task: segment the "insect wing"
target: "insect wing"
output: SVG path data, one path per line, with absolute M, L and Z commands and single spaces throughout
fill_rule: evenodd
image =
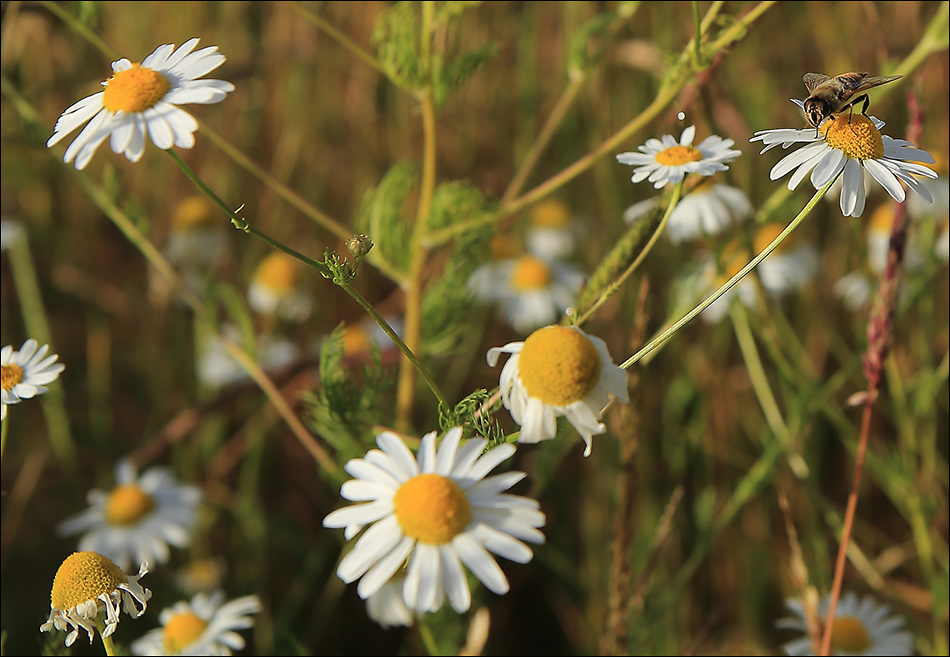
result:
M 875 76 L 864 80 L 858 87 L 853 90 L 853 93 L 857 93 L 878 86 L 894 81 L 904 76 L 898 75 L 892 75 L 890 76 Z
M 806 73 L 803 77 L 803 81 L 809 94 L 810 94 L 821 84 L 830 80 L 831 78 L 826 75 L 818 73 Z

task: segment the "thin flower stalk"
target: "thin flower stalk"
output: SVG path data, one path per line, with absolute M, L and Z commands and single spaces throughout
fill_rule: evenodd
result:
M 622 369 L 627 369 L 670 339 L 677 331 L 717 300 L 737 283 L 785 240 L 811 212 L 826 194 L 837 178 L 835 178 L 816 193 L 803 209 L 775 239 L 761 252 L 716 291 L 700 303 L 683 317 L 620 365 Z

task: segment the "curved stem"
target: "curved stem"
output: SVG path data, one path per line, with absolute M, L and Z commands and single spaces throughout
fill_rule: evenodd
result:
M 825 195 L 838 176 L 815 194 L 799 214 L 789 224 L 768 246 L 722 286 L 669 328 L 620 365 L 621 368 L 626 369 L 663 344 L 675 334 L 681 328 L 718 299 L 738 282 L 776 248 L 808 215 Z
M 329 36 L 334 39 L 358 58 L 380 73 L 385 75 L 385 70 L 373 56 L 326 21 L 319 16 L 303 8 L 299 2 L 294 1 L 289 4 L 302 16 L 318 28 L 322 30 Z

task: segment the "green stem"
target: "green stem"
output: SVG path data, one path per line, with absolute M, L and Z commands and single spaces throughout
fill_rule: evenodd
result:
M 105 624 L 101 617 L 101 611 L 96 617 L 96 626 L 103 643 L 106 654 L 110 657 L 115 656 L 115 648 L 111 635 L 105 635 Z
M 317 15 L 304 9 L 297 1 L 289 3 L 303 17 L 325 33 L 375 70 L 384 75 L 386 74 L 385 70 L 373 56 L 330 24 Z
M 580 326 L 614 293 L 639 266 L 653 247 L 662 233 L 673 211 L 680 199 L 685 181 L 685 177 L 674 188 L 672 195 L 665 212 L 652 236 L 634 260 L 620 276 L 604 291 L 593 305 L 577 320 L 576 325 Z
M 0 459 L 1 461 L 4 452 L 8 434 L 9 424 L 9 419 L 5 417 L 1 423 L 0 421 Z
M 731 319 L 754 391 L 767 421 L 773 433 L 786 452 L 789 466 L 799 479 L 806 479 L 809 475 L 809 469 L 804 459 L 796 446 L 783 418 L 770 386 L 748 323 L 746 312 L 741 304 L 733 304 L 730 310 Z
M 787 236 L 804 220 L 825 195 L 837 178 L 836 177 L 815 194 L 805 207 L 789 224 L 768 246 L 722 286 L 669 328 L 624 362 L 620 367 L 626 369 L 663 344 L 675 334 L 681 328 L 718 299 L 738 282 L 784 241 Z
M 102 52 L 114 60 L 120 59 L 122 55 L 116 48 L 112 46 L 92 31 L 59 5 L 49 0 L 41 0 L 40 4 L 64 22 L 71 30 L 79 35 Z

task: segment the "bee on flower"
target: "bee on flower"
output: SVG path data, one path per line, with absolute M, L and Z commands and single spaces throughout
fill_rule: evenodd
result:
M 770 179 L 776 180 L 793 171 L 787 187 L 793 191 L 807 176 L 815 189 L 822 189 L 840 175 L 842 181 L 839 202 L 843 216 L 860 217 L 864 212 L 867 194 L 866 173 L 876 181 L 898 202 L 903 202 L 906 197 L 905 186 L 929 203 L 933 200 L 931 194 L 916 176 L 934 179 L 938 174 L 918 162 L 934 164 L 935 160 L 929 153 L 915 147 L 906 140 L 892 138 L 879 132 L 886 124 L 874 116 L 868 117 L 842 114 L 826 120 L 817 131 L 810 129 L 780 129 L 757 131 L 750 141 L 760 141 L 764 144 L 763 153 L 779 145 L 786 149 L 795 144 L 806 145 L 784 157 L 770 170 Z

